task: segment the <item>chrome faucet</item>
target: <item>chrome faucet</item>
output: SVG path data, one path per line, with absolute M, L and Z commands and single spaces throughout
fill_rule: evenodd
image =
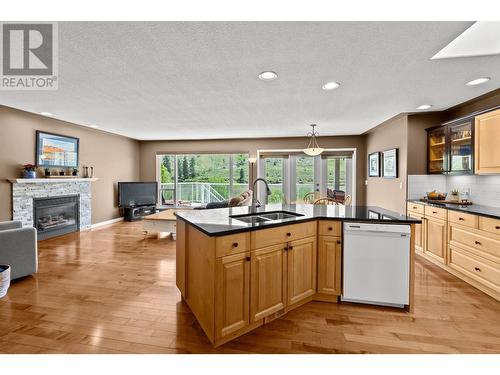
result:
M 259 202 L 259 206 L 257 206 L 257 198 L 256 185 L 258 181 L 261 181 L 265 183 L 266 187 L 266 192 L 267 196 L 271 195 L 272 193 L 269 187 L 268 183 L 265 179 L 261 178 L 256 178 L 253 183 L 252 202 L 251 208 L 254 209 L 256 209 L 255 208 L 260 206 L 260 204 Z

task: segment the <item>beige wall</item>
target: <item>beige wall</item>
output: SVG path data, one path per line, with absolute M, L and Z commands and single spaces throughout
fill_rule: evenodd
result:
M 368 184 L 366 190 L 366 204 L 372 206 L 379 206 L 391 210 L 402 213 L 406 211 L 406 187 L 407 165 L 407 115 L 401 114 L 381 124 L 367 133 L 366 144 L 366 154 L 383 151 L 394 148 L 398 148 L 398 178 L 367 177 Z M 367 171 L 364 175 L 367 176 Z
M 293 138 L 279 138 L 245 139 L 211 140 L 177 141 L 149 141 L 141 142 L 140 148 L 141 172 L 141 180 L 154 180 L 156 177 L 156 155 L 161 153 L 204 152 L 212 152 L 217 153 L 228 152 L 247 152 L 252 156 L 256 156 L 258 150 L 277 150 L 300 149 L 304 148 L 307 143 L 307 139 L 303 137 L 297 137 Z M 326 148 L 357 148 L 357 178 L 356 183 L 357 189 L 356 196 L 358 205 L 363 205 L 365 202 L 365 190 L 364 179 L 366 167 L 365 136 L 340 136 L 336 137 L 319 137 L 320 146 Z
M 139 176 L 139 142 L 122 136 L 114 135 L 100 131 L 6 107 L 0 105 L 0 221 L 10 220 L 12 216 L 11 184 L 4 179 L 20 177 L 22 165 L 35 162 L 35 130 L 41 130 L 80 138 L 80 165 L 94 166 L 98 181 L 92 183 L 92 223 L 100 222 L 119 217 L 119 212 L 116 206 L 116 182 L 122 180 L 137 180 Z

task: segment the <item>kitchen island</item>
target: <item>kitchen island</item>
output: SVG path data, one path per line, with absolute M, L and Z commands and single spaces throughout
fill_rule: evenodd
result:
M 376 207 L 324 205 L 283 205 L 279 204 L 254 209 L 244 207 L 177 212 L 176 283 L 185 301 L 191 309 L 210 341 L 216 346 L 223 344 L 285 314 L 289 311 L 313 300 L 337 303 L 342 292 L 343 223 L 378 223 L 410 226 L 411 230 L 409 265 L 409 300 L 405 307 L 408 312 L 413 310 L 414 227 L 420 220 Z

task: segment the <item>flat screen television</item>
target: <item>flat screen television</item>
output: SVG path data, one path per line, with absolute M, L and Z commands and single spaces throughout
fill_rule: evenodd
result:
M 150 205 L 156 205 L 157 201 L 158 184 L 155 180 L 154 182 L 118 182 L 118 198 L 120 207 L 132 207 Z

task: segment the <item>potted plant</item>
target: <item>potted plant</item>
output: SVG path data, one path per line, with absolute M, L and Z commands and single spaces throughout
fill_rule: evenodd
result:
M 76 168 L 75 167 L 72 171 L 72 176 L 77 176 L 78 174 L 78 169 Z
M 23 166 L 23 177 L 25 178 L 29 178 L 33 179 L 37 177 L 36 173 L 36 169 L 35 165 L 31 164 L 27 164 Z
M 459 201 L 460 197 L 460 193 L 459 190 L 455 189 L 451 191 L 451 199 L 449 200 L 455 201 Z
M 10 285 L 10 271 L 11 267 L 8 265 L 0 265 L 0 298 L 4 297 L 7 293 L 7 291 Z
M 49 177 L 51 175 L 50 170 L 50 168 L 46 168 L 48 167 L 44 168 L 44 171 L 45 177 Z

